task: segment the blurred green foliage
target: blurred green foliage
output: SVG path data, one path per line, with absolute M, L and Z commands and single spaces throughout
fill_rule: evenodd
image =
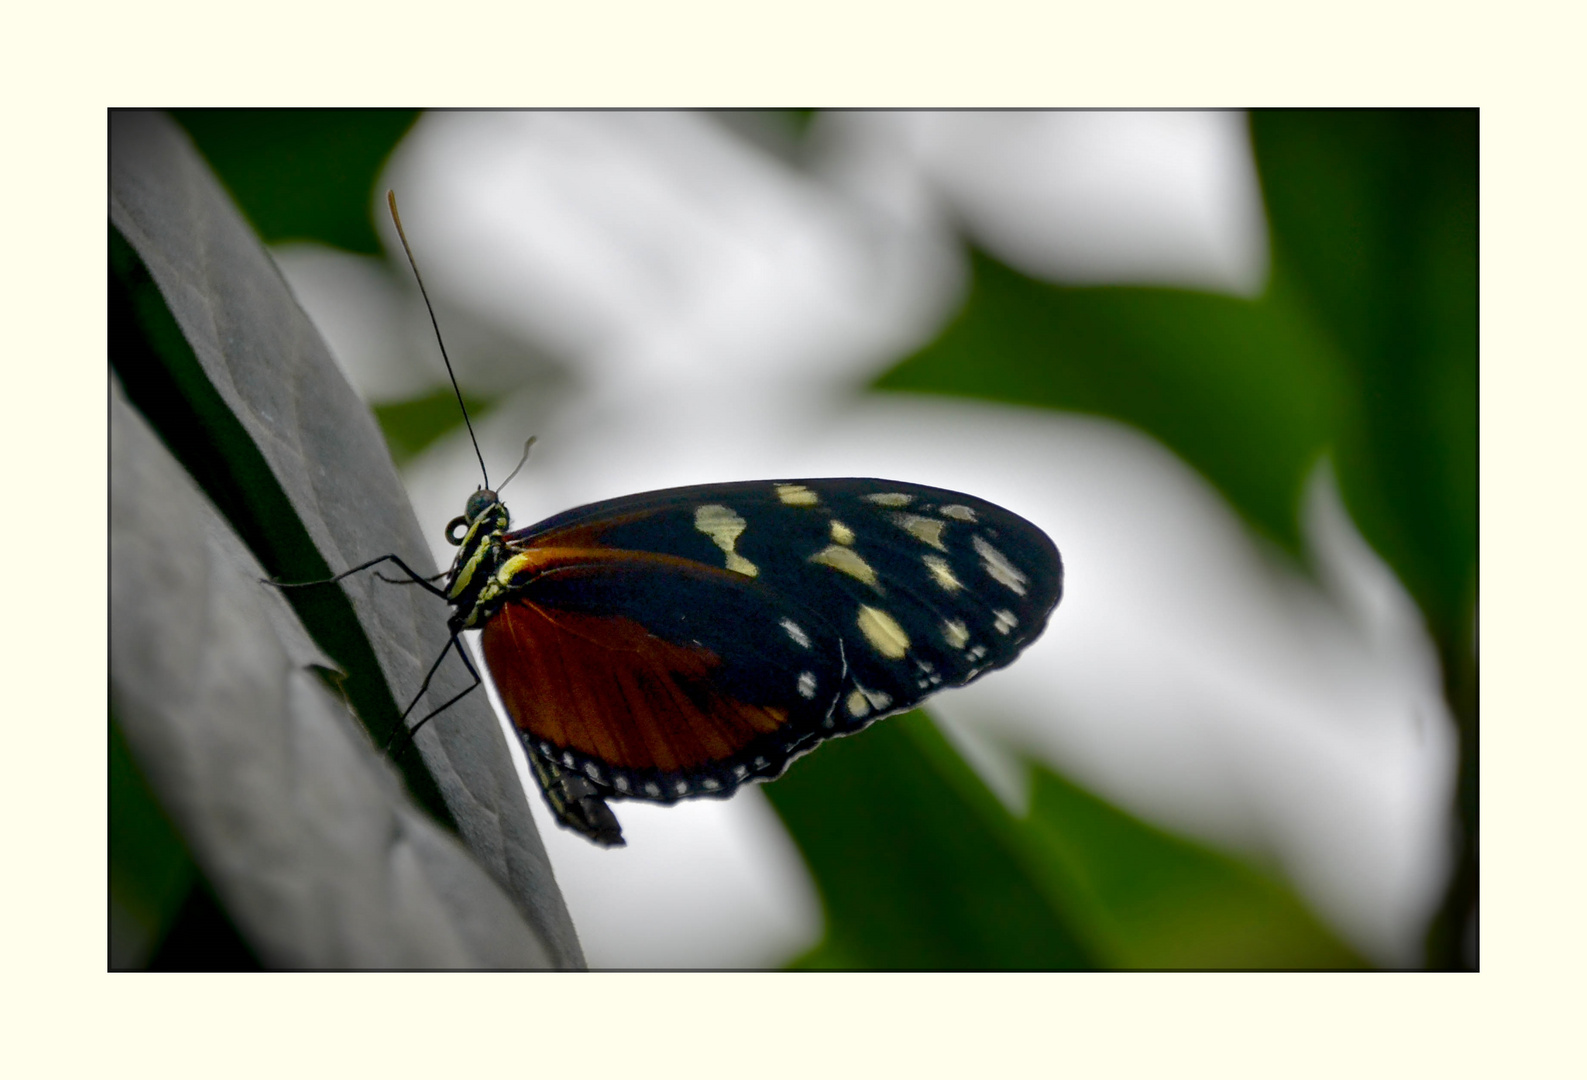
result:
M 889 720 L 795 762 L 786 775 L 765 789 L 819 884 L 827 918 L 826 940 L 795 963 L 804 968 L 911 970 L 1063 970 L 1101 968 L 1353 968 L 1364 964 L 1311 915 L 1288 887 L 1245 863 L 1157 829 L 1093 796 L 1045 768 L 1034 767 L 1029 813 L 1017 818 L 986 787 L 922 711 Z
M 109 966 L 113 969 L 145 968 L 174 921 L 198 873 L 183 841 L 158 802 L 131 755 L 114 718 L 109 725 L 108 778 L 108 844 L 111 934 Z
M 1165 288 L 1133 287 L 1064 288 L 1034 280 L 978 251 L 972 253 L 972 288 L 954 324 L 931 345 L 897 365 L 875 382 L 876 388 L 976 397 L 1111 416 L 1152 432 L 1218 485 L 1257 527 L 1291 551 L 1299 551 L 1297 510 L 1300 482 L 1337 431 L 1348 395 L 1337 355 L 1292 300 L 1282 294 L 1254 300 Z
M 380 254 L 382 250 L 371 216 L 375 180 L 390 153 L 418 116 L 418 110 L 346 109 L 180 109 L 171 114 L 186 129 L 262 239 L 268 243 L 310 239 L 361 254 Z
M 396 464 L 400 467 L 424 451 L 430 444 L 461 425 L 457 398 L 449 385 L 421 397 L 397 402 L 373 404 L 372 408 Z M 494 403 L 492 399 L 465 392 L 464 403 L 470 416 L 479 421 Z
M 955 752 L 925 714 L 917 711 L 872 727 L 866 734 L 839 741 L 845 753 L 806 756 L 764 789 L 798 845 L 820 888 L 828 919 L 825 942 L 801 961 L 802 966 L 875 969 L 1068 969 L 1095 967 L 1097 960 L 1071 928 L 1062 891 L 1047 888 L 1016 822 Z
M 113 716 L 109 725 L 108 770 L 108 862 L 110 926 L 109 970 L 259 970 L 261 963 L 231 921 L 136 762 Z
M 971 295 L 942 336 L 880 377 L 877 388 L 971 396 L 1094 413 L 1131 423 L 1160 439 L 1201 471 L 1251 524 L 1295 553 L 1302 488 L 1319 457 L 1329 455 L 1352 518 L 1420 604 L 1444 664 L 1446 691 L 1461 732 L 1460 812 L 1464 835 L 1457 875 L 1429 943 L 1429 962 L 1443 968 L 1471 964 L 1457 944 L 1476 904 L 1476 487 L 1477 115 L 1474 110 L 1258 111 L 1251 116 L 1252 143 L 1268 214 L 1272 273 L 1264 293 L 1253 301 L 1160 288 L 1076 288 L 1035 281 L 981 253 L 974 255 Z
M 1031 843 L 1041 851 L 1036 863 L 1076 908 L 1077 921 L 1108 966 L 1124 968 L 1291 968 L 1334 969 L 1366 966 L 1363 960 L 1342 944 L 1314 917 L 1289 887 L 1270 874 L 1247 863 L 1149 825 L 1121 811 L 1046 768 L 1032 764 L 1031 807 L 1024 824 Z
M 1358 526 L 1420 602 L 1445 663 L 1447 690 L 1462 733 L 1461 811 L 1466 830 L 1459 871 L 1428 945 L 1431 966 L 1463 966 L 1458 934 L 1475 912 L 1476 115 L 1474 111 L 1255 112 L 1250 129 L 1271 231 L 1271 281 L 1255 300 L 1164 288 L 1058 286 L 1031 279 L 983 252 L 972 252 L 972 285 L 963 308 L 941 336 L 876 379 L 876 389 L 968 396 L 1112 416 L 1156 436 L 1203 473 L 1254 527 L 1294 554 L 1301 551 L 1298 509 L 1304 482 L 1326 454 Z M 1291 890 L 1264 871 L 1146 824 L 1034 765 L 1030 812 L 1017 818 L 999 802 L 922 714 L 910 714 L 822 748 L 765 789 L 811 868 L 827 914 L 827 938 L 798 965 L 831 968 L 1337 968 L 1363 963 L 1312 916 Z M 370 217 L 378 168 L 412 120 L 412 113 L 264 111 L 177 113 L 266 241 L 308 237 L 361 253 L 379 251 Z M 460 421 L 444 394 L 377 410 L 399 462 Z M 780 130 L 801 139 L 809 117 L 796 116 Z

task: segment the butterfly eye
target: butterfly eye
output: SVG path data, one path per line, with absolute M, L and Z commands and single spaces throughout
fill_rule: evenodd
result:
M 448 523 L 445 532 L 445 536 L 449 543 L 455 546 L 461 545 L 469 524 L 468 517 L 459 516 Z

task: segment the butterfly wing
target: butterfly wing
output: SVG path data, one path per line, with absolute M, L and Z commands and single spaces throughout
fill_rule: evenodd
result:
M 815 627 L 807 612 L 780 605 L 770 591 L 707 566 L 661 562 L 635 551 L 592 560 L 557 551 L 556 561 L 546 566 L 488 622 L 483 637 L 484 654 L 505 706 L 531 749 L 623 797 L 669 801 L 690 796 L 727 794 L 752 775 L 775 774 L 832 712 L 843 683 L 842 646 Z
M 833 479 L 710 485 L 648 493 L 578 508 L 506 537 L 513 551 L 507 600 L 485 624 L 483 646 L 492 677 L 529 751 L 585 777 L 609 795 L 662 801 L 729 794 L 740 782 L 777 776 L 791 759 L 828 737 L 854 732 L 881 717 L 913 707 L 938 688 L 961 685 L 1010 661 L 1041 632 L 1062 591 L 1062 566 L 1055 546 L 1039 529 L 1005 509 L 957 492 L 881 480 Z

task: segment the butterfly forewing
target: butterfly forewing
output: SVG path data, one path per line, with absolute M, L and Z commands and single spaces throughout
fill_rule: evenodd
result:
M 778 775 L 790 759 L 828 736 L 846 734 L 1010 661 L 1041 632 L 1062 591 L 1062 566 L 1046 534 L 1018 516 L 982 500 L 950 491 L 882 480 L 830 479 L 721 484 L 661 491 L 581 507 L 507 536 L 515 567 L 506 601 L 485 625 L 484 646 L 488 664 L 511 716 L 532 751 L 586 776 L 616 796 L 665 800 L 728 793 L 745 780 Z

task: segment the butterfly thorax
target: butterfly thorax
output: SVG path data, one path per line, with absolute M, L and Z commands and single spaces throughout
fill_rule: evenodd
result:
M 507 510 L 491 491 L 480 490 L 469 499 L 466 517 L 457 519 L 448 530 L 448 540 L 452 539 L 455 527 L 466 523 L 466 530 L 457 542 L 459 546 L 447 582 L 446 597 L 455 610 L 451 621 L 457 630 L 478 627 L 499 606 L 501 589 L 497 573 L 509 554 L 504 539 L 510 520 Z

